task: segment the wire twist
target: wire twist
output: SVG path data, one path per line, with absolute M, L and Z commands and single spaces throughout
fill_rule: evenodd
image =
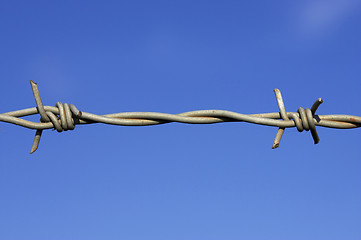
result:
M 57 102 L 54 107 L 50 106 L 44 106 L 40 97 L 39 91 L 36 83 L 30 80 L 31 85 L 37 108 L 29 108 L 0 114 L 0 121 L 6 122 L 32 129 L 36 129 L 36 132 L 30 153 L 35 152 L 38 148 L 41 136 L 44 129 L 55 129 L 60 132 L 74 129 L 76 125 L 81 124 L 103 123 L 112 125 L 133 126 L 142 126 L 163 124 L 173 122 L 193 124 L 208 124 L 226 122 L 246 122 L 256 124 L 278 127 L 272 148 L 279 147 L 281 139 L 286 128 L 296 127 L 299 132 L 305 131 L 310 131 L 315 144 L 317 144 L 320 140 L 315 126 L 343 129 L 361 128 L 361 117 L 350 115 L 315 115 L 315 112 L 323 101 L 320 97 L 317 99 L 311 108 L 305 108 L 300 107 L 296 112 L 286 112 L 280 89 L 274 89 L 275 94 L 279 110 L 279 112 L 254 114 L 244 114 L 223 110 L 203 110 L 174 114 L 150 112 L 128 112 L 99 115 L 80 111 L 72 104 Z M 25 120 L 19 117 L 31 115 L 40 113 L 40 120 L 38 123 Z

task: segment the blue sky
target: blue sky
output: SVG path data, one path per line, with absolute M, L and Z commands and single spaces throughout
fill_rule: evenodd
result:
M 35 131 L 0 122 L 0 227 L 0 239 L 14 240 L 27 239 L 81 239 L 92 240 L 105 239 L 210 240 L 215 239 L 284 240 L 361 239 L 361 194 L 360 129 L 345 130 L 318 128 L 320 143 L 315 146 L 309 132 L 298 133 L 295 128 L 286 130 L 279 148 L 273 151 L 271 147 L 277 128 L 241 123 L 226 123 L 210 125 L 189 125 L 177 123 L 144 127 L 120 127 L 97 124 L 76 127 L 74 131 L 58 133 L 50 130 L 44 131 L 39 150 L 34 154 L 28 155 Z M 361 100 L 361 2 L 348 0 L 314 0 L 310 1 L 1 1 L 0 13 L 1 113 L 35 106 L 29 80 L 37 81 L 44 105 L 53 105 L 58 101 L 75 104 L 80 110 L 98 114 L 132 111 L 150 111 L 172 113 L 206 109 L 221 109 L 244 113 L 278 112 L 273 90 L 278 87 L 282 92 L 287 111 L 295 111 L 300 107 L 310 107 L 320 96 L 325 100 L 318 110 L 318 114 L 347 114 L 361 116 L 359 104 Z M 38 122 L 39 115 L 26 118 Z

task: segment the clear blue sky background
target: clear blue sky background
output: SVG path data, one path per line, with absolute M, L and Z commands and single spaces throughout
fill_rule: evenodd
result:
M 83 239 L 88 240 L 116 239 L 193 240 L 239 239 L 258 240 L 320 240 L 361 240 L 361 184 L 360 129 L 346 130 L 318 128 L 321 141 L 315 146 L 309 132 L 298 133 L 296 129 L 287 129 L 278 150 L 271 149 L 277 128 L 241 123 L 228 123 L 209 125 L 189 125 L 176 123 L 144 127 L 118 127 L 99 124 L 76 127 L 74 131 L 59 133 L 49 130 L 44 132 L 39 149 L 33 156 L 29 152 L 35 131 L 0 122 L 0 239 L 13 240 Z M 325 100 L 318 110 L 318 114 L 348 114 L 361 116 L 361 2 L 346 0 L 312 0 L 306 1 L 0 1 L 0 76 L 1 82 L 0 113 L 36 106 L 28 80 L 37 81 L 44 105 L 53 105 L 58 101 L 73 103 L 81 110 L 98 114 L 132 111 L 152 111 L 170 113 L 207 109 L 222 109 L 245 113 L 278 112 L 273 89 L 281 88 L 287 111 L 295 111 L 301 106 L 309 108 L 319 96 Z M 28 119 L 39 121 L 39 115 Z

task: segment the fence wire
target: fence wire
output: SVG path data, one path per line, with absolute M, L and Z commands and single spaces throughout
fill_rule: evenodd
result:
M 245 122 L 262 125 L 278 127 L 277 133 L 273 143 L 272 148 L 277 148 L 281 140 L 283 134 L 286 128 L 296 127 L 299 132 L 305 131 L 310 131 L 315 144 L 319 143 L 319 138 L 316 130 L 316 126 L 341 129 L 349 129 L 361 127 L 361 117 L 350 115 L 316 115 L 315 112 L 323 101 L 321 98 L 317 99 L 311 108 L 305 109 L 301 107 L 295 112 L 286 112 L 281 93 L 279 89 L 274 89 L 277 102 L 279 108 L 279 112 L 252 114 L 244 114 L 223 110 L 203 110 L 186 112 L 177 114 L 173 114 L 153 112 L 127 112 L 99 115 L 80 111 L 72 104 L 57 102 L 55 106 L 44 106 L 40 97 L 39 91 L 36 83 L 30 80 L 31 85 L 37 107 L 29 108 L 0 114 L 0 121 L 9 123 L 31 129 L 35 129 L 36 132 L 30 154 L 37 150 L 43 130 L 48 129 L 55 129 L 60 132 L 74 129 L 76 125 L 83 124 L 101 123 L 113 125 L 132 126 L 143 126 L 163 124 L 173 122 L 192 124 L 209 124 L 225 122 Z M 20 118 L 26 116 L 40 114 L 40 122 L 33 122 Z

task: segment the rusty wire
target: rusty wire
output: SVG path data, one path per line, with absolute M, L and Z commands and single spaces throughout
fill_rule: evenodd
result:
M 305 108 L 300 107 L 297 112 L 286 112 L 281 93 L 279 89 L 274 89 L 279 110 L 279 112 L 255 114 L 244 114 L 223 110 L 203 110 L 186 112 L 177 114 L 173 114 L 152 112 L 128 112 L 100 115 L 80 111 L 72 104 L 57 102 L 55 106 L 44 106 L 40 97 L 39 91 L 36 83 L 30 80 L 31 85 L 37 107 L 29 108 L 0 114 L 0 121 L 9 123 L 32 129 L 36 129 L 36 132 L 30 153 L 36 152 L 39 144 L 43 129 L 55 129 L 59 132 L 75 129 L 75 125 L 82 124 L 101 123 L 114 125 L 133 126 L 142 126 L 163 124 L 173 122 L 193 124 L 208 124 L 226 122 L 245 122 L 263 125 L 278 127 L 278 131 L 274 140 L 272 148 L 278 148 L 282 136 L 286 128 L 296 127 L 299 132 L 310 130 L 312 136 L 315 144 L 319 143 L 319 138 L 316 130 L 316 126 L 343 129 L 361 128 L 361 117 L 349 115 L 314 115 L 317 109 L 323 101 L 321 98 L 317 99 L 311 108 Z M 19 117 L 40 114 L 40 122 L 32 122 Z

